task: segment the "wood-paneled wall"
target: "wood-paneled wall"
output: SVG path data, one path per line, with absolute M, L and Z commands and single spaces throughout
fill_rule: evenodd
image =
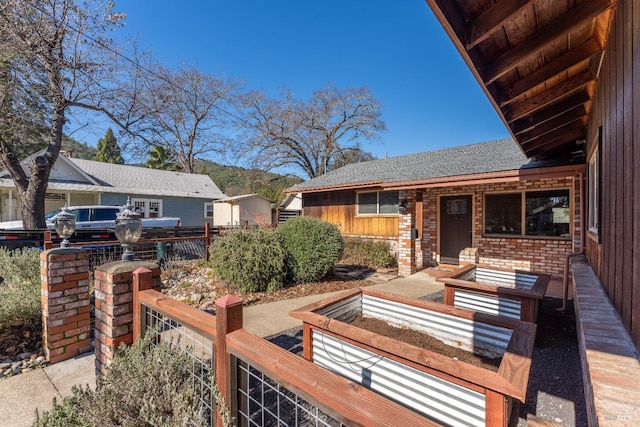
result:
M 640 3 L 636 0 L 619 0 L 603 62 L 588 126 L 587 147 L 589 157 L 597 145 L 599 130 L 602 126 L 602 146 L 600 154 L 602 161 L 601 180 L 602 186 L 601 221 L 599 233 L 600 244 L 592 234 L 587 240 L 587 255 L 596 273 L 633 339 L 636 347 L 640 348 Z
M 337 225 L 342 233 L 346 235 L 371 236 L 382 237 L 398 237 L 398 215 L 384 216 L 356 216 L 356 194 L 355 190 L 343 190 L 339 191 L 316 193 L 308 193 L 303 195 L 303 215 L 319 218 L 323 220 Z

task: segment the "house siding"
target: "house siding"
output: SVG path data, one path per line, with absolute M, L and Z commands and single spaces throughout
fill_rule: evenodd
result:
M 162 215 L 166 217 L 177 217 L 181 219 L 181 225 L 187 227 L 194 226 L 204 226 L 206 220 L 204 217 L 204 203 L 210 200 L 190 198 L 164 197 L 154 197 L 146 195 L 103 193 L 101 200 L 101 204 L 106 205 L 124 205 L 127 200 L 127 196 L 134 198 L 153 199 L 162 200 Z
M 356 190 L 345 190 L 344 191 L 309 193 L 303 194 L 303 215 L 315 217 L 337 225 L 344 236 L 358 236 L 368 238 L 375 238 L 397 242 L 399 215 L 381 216 L 356 216 Z
M 601 221 L 598 235 L 589 232 L 587 237 L 586 254 L 593 269 L 631 336 L 636 347 L 640 348 L 640 128 L 638 117 L 640 102 L 640 11 L 640 3 L 632 0 L 620 0 L 618 4 L 606 50 L 587 128 L 587 150 L 589 158 L 597 147 L 600 127 L 602 128 L 601 163 Z

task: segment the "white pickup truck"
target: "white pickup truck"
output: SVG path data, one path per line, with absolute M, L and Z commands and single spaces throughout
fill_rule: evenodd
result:
M 90 230 L 94 229 L 98 230 L 113 229 L 115 225 L 116 214 L 124 210 L 124 207 L 120 206 L 90 205 L 92 206 L 72 206 L 67 208 L 69 212 L 74 215 L 76 222 L 76 230 Z M 160 217 L 158 218 L 142 218 L 142 222 L 143 228 L 173 228 L 180 227 L 181 223 L 180 218 L 172 217 Z M 6 221 L 0 223 L 0 230 L 23 230 L 23 225 L 22 221 Z M 48 229 L 55 230 L 55 216 L 61 212 L 61 210 L 57 210 L 46 215 L 45 219 Z

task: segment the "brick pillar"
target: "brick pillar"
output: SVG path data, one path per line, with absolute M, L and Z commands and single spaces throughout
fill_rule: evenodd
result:
M 96 375 L 104 375 L 107 367 L 113 359 L 115 349 L 122 343 L 130 345 L 133 343 L 133 272 L 140 267 L 151 270 L 152 280 L 152 287 L 160 291 L 160 269 L 157 264 L 143 261 L 133 261 L 129 262 L 119 261 L 102 265 L 95 270 L 94 274 L 95 296 L 95 339 Z
M 50 362 L 54 363 L 75 357 L 91 350 L 90 333 L 90 303 L 89 280 L 89 254 L 82 249 L 72 248 L 58 248 L 44 251 L 40 254 L 41 277 L 41 284 L 42 288 L 41 299 L 43 327 L 43 343 L 46 356 Z
M 459 266 L 475 265 L 479 264 L 479 252 L 477 248 L 466 248 L 459 252 Z
M 411 275 L 416 271 L 415 248 L 414 240 L 412 237 L 412 229 L 415 228 L 415 202 L 416 194 L 415 190 L 401 190 L 399 193 L 400 204 L 405 206 L 399 208 L 398 252 L 398 275 Z

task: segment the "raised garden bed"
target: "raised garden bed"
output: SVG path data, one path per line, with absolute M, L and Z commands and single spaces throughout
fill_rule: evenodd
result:
M 543 298 L 550 280 L 551 276 L 547 274 L 517 270 L 506 270 L 473 265 L 469 265 L 456 270 L 446 277 L 436 279 L 445 284 L 444 304 L 474 310 L 495 315 L 505 316 L 531 322 L 536 322 L 540 302 Z
M 305 358 L 419 412 L 443 425 L 462 426 L 506 426 L 515 400 L 525 401 L 536 328 L 535 324 L 505 317 L 498 317 L 427 301 L 407 298 L 367 289 L 358 289 L 340 294 L 291 312 L 292 316 L 303 321 L 303 352 Z M 379 319 L 397 327 L 410 328 L 472 353 L 500 360 L 497 371 L 473 365 L 437 352 L 350 325 L 357 316 Z

